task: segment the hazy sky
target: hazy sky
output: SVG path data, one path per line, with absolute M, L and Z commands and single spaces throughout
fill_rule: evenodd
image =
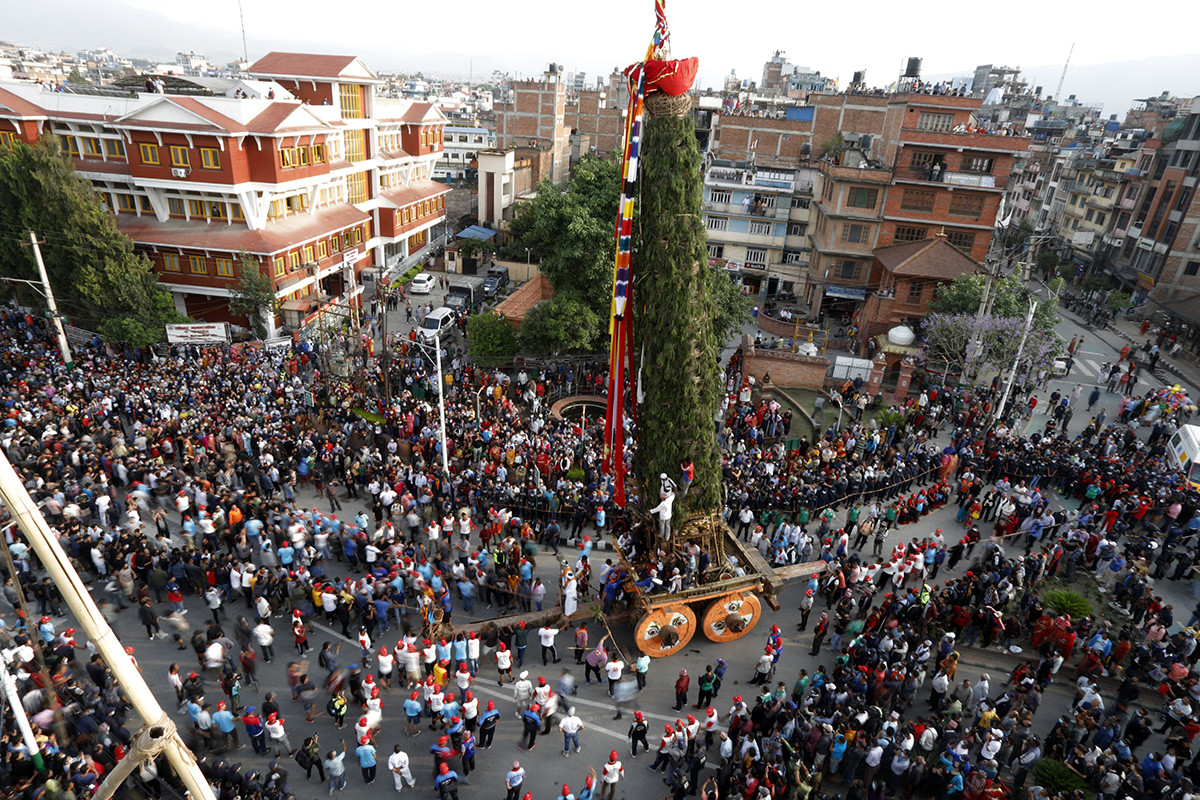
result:
M 1200 25 L 1200 3 L 1172 3 L 1145 17 L 1134 8 L 1014 0 L 1005 4 L 934 0 L 913 4 L 878 0 L 816 5 L 786 0 L 667 0 L 674 54 L 701 57 L 701 85 L 718 85 L 732 67 L 743 78 L 759 79 L 763 62 L 778 48 L 793 62 L 847 82 L 854 70 L 866 68 L 868 84 L 884 86 L 896 77 L 906 56 L 923 57 L 925 75 L 967 75 L 981 62 L 1025 67 L 1027 78 L 1053 92 L 1072 41 L 1075 46 L 1063 93 L 1106 102 L 1107 111 L 1122 112 L 1129 99 L 1169 90 L 1180 95 L 1200 94 L 1200 47 L 1194 34 Z M 654 21 L 652 0 L 617 0 L 603 4 L 541 0 L 402 3 L 364 0 L 342 6 L 322 0 L 242 0 L 251 60 L 272 48 L 363 54 L 374 68 L 466 72 L 473 56 L 476 77 L 499 68 L 529 76 L 552 61 L 596 75 L 639 59 L 649 41 Z M 210 0 L 201 4 L 169 0 L 111 0 L 107 4 L 59 0 L 52 18 L 35 4 L 9 10 L 0 37 L 52 49 L 108 46 L 125 53 L 166 56 L 179 49 L 229 58 L 242 52 L 237 0 Z M 1135 61 L 1123 70 L 1096 70 L 1096 66 Z

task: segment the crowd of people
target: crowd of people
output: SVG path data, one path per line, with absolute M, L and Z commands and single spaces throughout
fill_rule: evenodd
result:
M 314 352 L 188 347 L 163 356 L 81 348 L 76 371 L 64 370 L 40 320 L 13 311 L 0 316 L 5 399 L 2 446 L 112 620 L 129 605 L 149 641 L 173 638 L 181 657 L 168 673 L 200 765 L 221 798 L 293 796 L 292 762 L 337 790 L 345 787 L 348 757 L 371 783 L 383 759 L 399 790 L 419 782 L 406 750 L 380 742 L 383 720 L 416 736 L 429 724 L 436 732 L 430 788 L 454 798 L 509 711 L 516 711 L 525 748 L 558 727 L 565 757 L 577 753 L 582 722 L 570 705 L 579 688 L 572 672 L 530 676 L 529 637 L 549 669 L 569 646 L 588 683 L 612 694 L 619 718 L 646 684 L 651 659 L 624 655 L 607 634 L 557 621 L 594 596 L 609 614 L 636 592 L 679 591 L 729 567 L 697 545 L 669 551 L 611 502 L 591 425 L 554 418 L 539 401 L 556 381 L 586 391 L 600 379 L 594 370 L 498 376 L 447 352 L 447 475 L 443 474 L 431 359 L 417 346 L 399 348 L 391 367 L 392 404 L 370 402 L 365 386 L 324 376 Z M 784 640 L 777 625 L 749 675 L 762 692 L 717 711 L 725 660 L 695 676 L 696 705 L 658 738 L 653 763 L 677 797 L 811 797 L 833 785 L 848 798 L 1004 795 L 1021 787 L 1038 759 L 1055 757 L 1107 798 L 1188 791 L 1200 766 L 1192 759 L 1195 637 L 1170 631 L 1176 615 L 1154 587 L 1191 576 L 1198 498 L 1163 459 L 1167 427 L 1145 444 L 1122 422 L 1093 419 L 1079 436 L 1052 425 L 1027 437 L 993 418 L 996 389 L 922 391 L 884 424 L 856 404 L 861 387 L 843 386 L 848 422 L 792 439 L 790 413 L 742 383 L 737 356 L 730 364 L 720 435 L 728 527 L 778 565 L 825 561 L 806 586 L 795 617 L 817 655 L 828 642 L 833 662 L 802 673 L 791 688 L 776 677 Z M 2 769 L 18 797 L 88 796 L 130 747 L 129 706 L 111 672 L 82 635 L 58 618 L 64 604 L 16 529 L 8 527 L 16 575 L 6 575 L 5 598 L 17 608 L 20 587 L 32 612 L 0 627 L 3 646 L 17 648 L 19 691 L 48 771 L 40 772 L 8 709 Z M 1127 622 L 1067 618 L 1047 609 L 1040 588 L 1089 569 Z M 1034 654 L 1001 685 L 988 676 L 962 682 L 955 672 L 958 647 L 1010 647 L 1029 636 Z M 257 683 L 261 666 L 286 660 L 289 688 L 306 722 L 326 713 L 347 736 L 324 743 Z M 1073 713 L 1039 735 L 1032 721 L 1043 693 L 1065 665 L 1078 679 Z M 1147 754 L 1147 697 L 1167 687 L 1166 745 Z M 626 769 L 615 750 L 578 793 L 612 792 Z M 930 510 L 956 503 L 961 531 L 925 533 Z M 537 625 L 463 622 L 506 612 L 548 612 Z M 152 791 L 176 783 L 163 764 L 150 761 L 137 774 Z M 649 742 L 648 721 L 639 708 L 630 723 L 631 758 Z M 240 769 L 233 760 L 243 732 L 266 769 Z M 675 711 L 683 712 L 693 682 L 684 669 L 674 681 Z M 328 640 L 310 654 L 316 624 L 341 633 L 351 651 Z M 518 762 L 504 776 L 510 800 L 521 798 L 524 769 Z M 907 523 L 919 532 L 887 549 L 887 533 Z M 1105 674 L 1122 677 L 1116 700 L 1096 687 Z M 513 692 L 498 702 L 482 696 L 493 679 Z M 36 641 L 46 656 L 48 686 L 33 665 Z M 1134 402 L 1123 421 L 1149 411 Z

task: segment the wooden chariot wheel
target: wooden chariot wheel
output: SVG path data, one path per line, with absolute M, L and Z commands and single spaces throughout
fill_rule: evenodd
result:
M 635 640 L 638 647 L 643 653 L 655 658 L 673 655 L 683 649 L 692 639 L 697 627 L 697 619 L 693 610 L 685 604 L 674 604 L 653 608 L 639 620 L 635 628 Z
M 747 634 L 755 627 L 762 614 L 762 605 L 758 597 L 752 592 L 734 592 L 715 599 L 708 607 L 703 616 L 701 629 L 706 637 L 714 642 L 730 642 Z

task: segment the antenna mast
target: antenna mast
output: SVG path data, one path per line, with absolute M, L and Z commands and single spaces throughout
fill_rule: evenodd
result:
M 1074 42 L 1072 42 L 1058 85 L 1055 94 L 1054 98 L 1056 102 L 1061 103 L 1062 99 L 1061 94 L 1071 56 L 1073 53 Z
M 243 62 L 248 61 L 248 50 L 246 42 L 246 37 L 244 19 L 244 14 L 242 0 L 238 0 L 239 14 L 243 44 Z

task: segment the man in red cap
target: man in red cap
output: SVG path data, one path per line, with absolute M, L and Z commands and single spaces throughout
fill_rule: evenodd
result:
M 614 800 L 615 789 L 618 782 L 623 776 L 623 766 L 616 750 L 612 750 L 608 762 L 603 766 L 601 778 L 602 785 L 601 800 Z

